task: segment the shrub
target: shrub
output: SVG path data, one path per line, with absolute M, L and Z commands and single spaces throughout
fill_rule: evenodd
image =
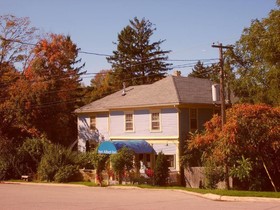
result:
M 16 153 L 16 149 L 12 141 L 0 136 L 0 180 L 6 180 L 12 178 L 17 178 L 19 175 L 17 164 Z
M 38 139 L 34 138 L 32 139 L 26 139 L 18 150 L 17 154 L 19 161 L 19 167 L 21 174 L 28 174 L 30 173 L 35 174 L 37 171 L 39 164 L 44 153 L 44 148 L 48 142 L 44 139 Z
M 158 155 L 155 166 L 154 175 L 155 181 L 155 185 L 164 186 L 168 183 L 167 182 L 169 175 L 168 161 L 166 156 L 161 152 Z
M 111 157 L 112 167 L 114 171 L 118 176 L 119 184 L 122 184 L 122 182 L 125 171 L 129 172 L 133 167 L 133 161 L 134 155 L 133 151 L 125 147 L 123 147 L 123 148 L 119 150 L 117 154 L 113 154 Z
M 65 165 L 67 166 L 63 166 L 59 168 L 54 177 L 54 181 L 57 182 L 65 182 L 74 181 L 75 179 L 75 178 L 79 172 L 78 166 L 72 165 Z
M 59 145 L 47 145 L 44 150 L 44 154 L 39 165 L 38 170 L 39 179 L 49 181 L 54 181 L 55 179 L 56 174 L 59 173 L 58 177 L 63 176 L 63 180 L 68 180 L 69 182 L 72 176 L 71 167 L 69 166 L 73 166 L 73 168 L 78 168 L 77 159 L 76 161 L 77 153 L 63 147 Z M 68 177 L 65 176 L 68 175 Z M 65 175 L 60 175 L 63 174 Z

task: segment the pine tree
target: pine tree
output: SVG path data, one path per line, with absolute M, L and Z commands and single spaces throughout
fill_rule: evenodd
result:
M 160 45 L 166 40 L 161 40 L 151 43 L 151 37 L 156 29 L 150 21 L 145 19 L 140 20 L 136 17 L 132 20 L 130 20 L 130 25 L 126 26 L 118 35 L 118 39 L 117 50 L 113 51 L 113 55 L 107 58 L 108 62 L 112 64 L 114 80 L 116 84 L 117 88 L 121 88 L 124 81 L 129 85 L 149 84 L 161 79 L 165 76 L 165 74 L 169 69 L 170 63 L 164 62 L 168 59 L 167 54 L 171 51 L 165 51 L 161 50 Z

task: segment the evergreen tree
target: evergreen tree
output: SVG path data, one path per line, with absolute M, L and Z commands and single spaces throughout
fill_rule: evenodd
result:
M 189 77 L 204 78 L 209 79 L 215 82 L 218 82 L 219 80 L 219 68 L 220 70 L 219 64 L 213 64 L 210 66 L 204 66 L 203 62 L 202 62 L 199 60 L 192 70 L 192 72 L 188 75 Z
M 154 174 L 155 172 L 155 184 L 161 186 L 163 186 L 167 184 L 167 180 L 169 176 L 169 173 L 168 162 L 167 158 L 161 151 L 158 155 L 156 162 L 155 169 Z
M 118 35 L 118 39 L 117 50 L 113 52 L 112 56 L 107 57 L 108 62 L 112 64 L 114 80 L 117 88 L 121 88 L 124 81 L 129 85 L 134 85 L 147 84 L 152 83 L 163 78 L 165 74 L 169 69 L 170 63 L 164 62 L 168 59 L 167 54 L 171 51 L 165 51 L 161 50 L 160 45 L 166 40 L 161 40 L 151 43 L 151 37 L 156 29 L 150 21 L 145 19 L 140 20 L 136 17 L 132 20 L 130 20 L 130 25 L 126 26 Z

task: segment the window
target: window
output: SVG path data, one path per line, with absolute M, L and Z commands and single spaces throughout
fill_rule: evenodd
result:
M 131 131 L 135 130 L 133 128 L 133 113 L 125 113 L 125 131 Z
M 175 168 L 175 155 L 165 155 L 166 159 L 168 163 L 168 167 L 171 168 Z M 157 159 L 158 155 L 156 155 L 155 158 L 156 161 Z
M 155 111 L 151 112 L 151 130 L 154 131 L 159 131 L 160 129 L 160 112 L 158 111 Z
M 166 155 L 167 160 L 168 162 L 168 166 L 171 168 L 175 168 L 175 157 L 174 159 L 175 155 Z
M 90 116 L 90 130 L 96 130 L 96 116 Z
M 198 122 L 197 117 L 197 109 L 190 109 L 190 131 L 192 132 L 194 132 L 198 129 L 197 120 Z

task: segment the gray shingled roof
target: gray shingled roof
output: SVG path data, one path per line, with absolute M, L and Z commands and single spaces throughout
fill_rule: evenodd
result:
M 126 95 L 122 96 L 122 90 L 119 91 L 86 105 L 75 110 L 75 114 L 76 113 L 99 112 L 106 111 L 113 109 L 125 108 L 157 106 L 171 105 L 188 104 L 212 104 L 212 95 L 211 88 L 212 82 L 206 79 L 187 77 L 169 76 L 165 78 L 152 84 L 147 85 L 131 86 L 126 88 Z

